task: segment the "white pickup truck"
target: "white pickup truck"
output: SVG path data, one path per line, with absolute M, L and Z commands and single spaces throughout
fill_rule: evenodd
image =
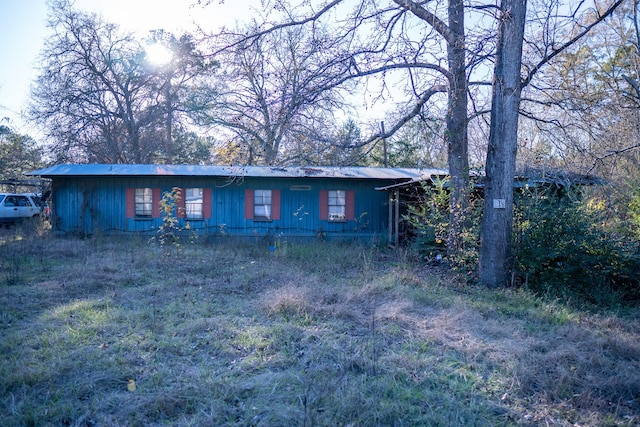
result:
M 0 193 L 0 224 L 4 224 L 8 225 L 14 223 L 20 222 L 26 219 L 40 216 L 43 212 L 44 207 L 42 202 L 38 195 L 26 193 L 20 194 Z

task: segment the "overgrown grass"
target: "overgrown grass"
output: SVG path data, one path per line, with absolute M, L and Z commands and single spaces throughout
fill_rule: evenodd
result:
M 0 239 L 0 425 L 146 426 L 151 425 L 315 426 L 504 425 L 637 425 L 640 421 L 640 314 L 636 309 L 620 313 L 587 313 L 519 291 L 475 288 L 445 271 L 419 265 L 403 254 L 360 245 L 287 243 L 272 253 L 262 244 L 188 244 L 170 258 L 145 239 L 24 239 L 14 233 Z

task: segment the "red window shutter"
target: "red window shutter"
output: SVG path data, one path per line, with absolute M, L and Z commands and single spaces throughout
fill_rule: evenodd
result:
M 275 189 L 271 191 L 272 200 L 271 198 L 272 205 L 271 207 L 272 211 L 271 214 L 272 220 L 279 220 L 280 218 L 280 190 L 276 189 Z
M 355 218 L 355 195 L 353 190 L 346 190 L 345 194 L 346 198 L 345 205 L 345 216 L 347 220 L 354 220 Z
M 210 219 L 212 214 L 212 189 L 210 188 L 204 188 L 203 191 L 203 218 L 206 219 Z
M 321 190 L 320 193 L 320 201 L 319 199 L 320 207 L 319 212 L 320 216 L 320 220 L 328 220 L 328 190 Z
M 186 202 L 185 197 L 186 191 L 182 188 L 178 188 L 177 194 L 176 213 L 176 217 L 179 218 L 185 218 L 186 214 Z
M 252 189 L 246 189 L 245 192 L 245 196 L 244 213 L 245 219 L 253 219 L 254 217 L 254 190 Z
M 153 188 L 152 191 L 152 217 L 155 218 L 159 218 L 161 215 L 160 211 L 161 193 L 161 189 L 159 188 Z
M 126 188 L 125 203 L 125 214 L 126 218 L 134 218 L 135 216 L 135 189 L 133 188 Z

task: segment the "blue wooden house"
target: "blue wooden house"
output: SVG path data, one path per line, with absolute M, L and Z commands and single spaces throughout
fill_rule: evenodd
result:
M 203 236 L 229 235 L 234 236 L 267 236 L 364 238 L 385 237 L 390 227 L 390 192 L 377 190 L 399 183 L 444 174 L 442 170 L 356 167 L 288 167 L 189 165 L 62 164 L 30 173 L 30 175 L 52 179 L 51 219 L 54 232 L 58 234 L 109 234 L 154 233 L 162 223 L 160 204 L 163 195 L 175 188 L 180 196 L 174 213 L 182 225 Z

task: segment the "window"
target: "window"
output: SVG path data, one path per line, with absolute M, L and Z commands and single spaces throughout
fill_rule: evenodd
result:
M 5 206 L 18 207 L 32 207 L 32 206 L 26 196 L 7 196 L 5 202 Z
M 334 221 L 338 222 L 351 220 L 355 220 L 355 194 L 353 190 L 320 190 L 319 210 L 320 220 Z
M 328 192 L 328 208 L 329 220 L 334 220 L 341 221 L 346 219 L 346 192 L 343 190 L 333 190 Z
M 203 203 L 204 199 L 203 194 L 204 193 L 202 188 L 185 188 L 185 215 L 187 219 L 203 219 Z
M 125 195 L 125 217 L 127 218 L 147 220 L 160 217 L 160 212 L 161 188 L 126 188 Z
M 280 220 L 280 190 L 278 189 L 269 190 L 261 189 L 245 189 L 244 209 L 245 219 L 249 219 L 259 221 L 265 221 Z
M 271 211 L 272 213 L 272 194 L 271 190 L 254 190 L 254 219 L 261 220 L 271 220 L 272 218 Z
M 151 188 L 135 188 L 135 217 L 151 217 L 153 212 L 153 192 Z

